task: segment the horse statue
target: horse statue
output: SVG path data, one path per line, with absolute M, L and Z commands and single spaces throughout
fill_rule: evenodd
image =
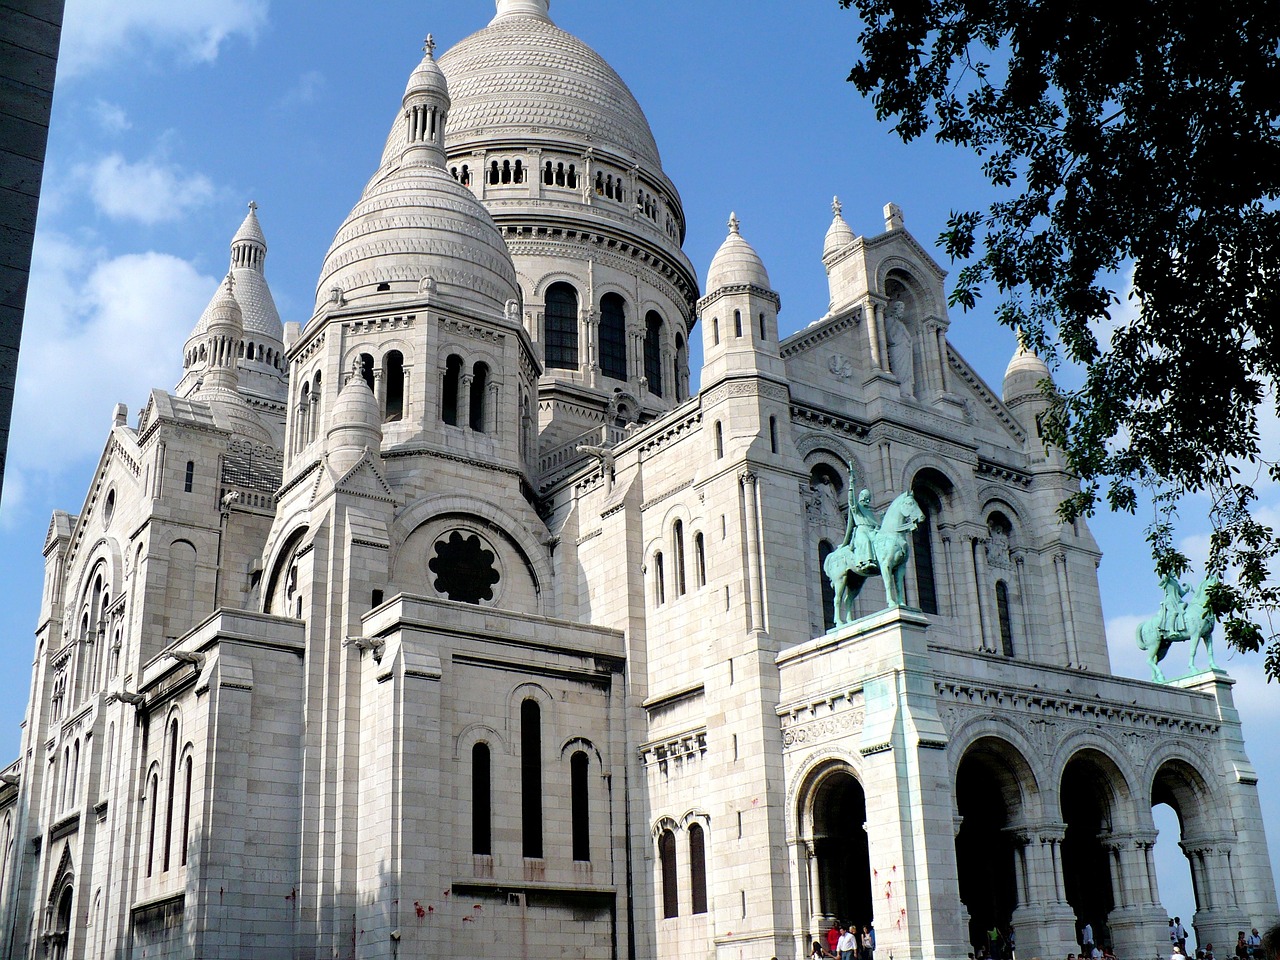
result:
M 897 496 L 872 536 L 868 531 L 869 557 L 856 556 L 853 541 L 855 532 L 854 503 L 850 504 L 850 519 L 844 544 L 830 553 L 824 562 L 823 568 L 835 594 L 835 620 L 837 628 L 852 621 L 852 604 L 867 577 L 877 572 L 882 576 L 889 607 L 905 606 L 905 566 L 910 554 L 910 534 L 924 519 L 924 514 L 910 491 Z
M 1210 575 L 1200 583 L 1184 602 L 1181 598 L 1185 592 L 1169 590 L 1177 586 L 1176 579 L 1166 591 L 1166 599 L 1161 611 L 1141 622 L 1135 630 L 1138 648 L 1147 654 L 1154 682 L 1168 682 L 1159 665 L 1174 642 L 1191 640 L 1189 670 L 1195 672 L 1197 652 L 1202 643 L 1207 654 L 1209 670 L 1220 670 L 1213 655 L 1212 635 L 1216 619 L 1209 607 L 1207 596 L 1210 589 L 1220 583 L 1217 575 Z M 1175 604 L 1179 609 L 1169 609 Z

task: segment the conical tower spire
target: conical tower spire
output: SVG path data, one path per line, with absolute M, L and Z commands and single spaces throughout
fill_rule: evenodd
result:
M 409 79 L 403 99 L 403 106 L 406 123 L 406 138 L 404 158 L 405 163 L 425 163 L 443 168 L 445 159 L 444 140 L 446 120 L 451 104 L 446 78 L 434 58 L 435 40 L 429 33 L 423 44 L 424 57 Z
M 231 241 L 231 269 L 246 268 L 262 273 L 267 249 L 266 241 L 256 214 L 257 204 L 251 200 L 248 205 L 248 213 Z

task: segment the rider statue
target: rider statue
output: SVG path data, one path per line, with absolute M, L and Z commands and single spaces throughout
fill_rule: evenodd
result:
M 849 512 L 844 544 L 852 546 L 854 571 L 860 575 L 865 576 L 878 571 L 874 555 L 873 540 L 880 527 L 881 519 L 871 507 L 871 495 L 869 490 L 863 489 L 855 500 L 853 495 L 854 485 L 849 483 Z M 854 475 L 850 464 L 850 478 Z
M 1161 580 L 1160 585 L 1165 594 L 1160 607 L 1160 621 L 1159 628 L 1163 637 L 1185 639 L 1188 634 L 1186 620 L 1186 604 L 1183 599 L 1190 587 L 1181 584 L 1173 574 L 1165 574 Z

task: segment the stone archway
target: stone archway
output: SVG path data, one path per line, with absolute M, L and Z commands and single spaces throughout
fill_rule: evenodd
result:
M 969 914 L 968 940 L 975 948 L 989 945 L 988 931 L 995 927 L 1000 933 L 995 949 L 1000 957 L 1009 957 L 1008 931 L 1015 928 L 1015 912 L 1025 898 L 1025 883 L 1020 878 L 1022 852 L 1018 842 L 1018 826 L 1025 821 L 1025 791 L 1034 790 L 1034 780 L 1025 758 L 1011 745 L 997 737 L 984 737 L 974 742 L 966 751 L 958 767 L 956 777 L 956 807 L 961 820 L 956 839 L 959 894 Z
M 813 898 L 815 929 L 825 929 L 835 920 L 862 925 L 874 921 L 869 848 L 865 823 L 867 818 L 866 797 L 862 784 L 847 767 L 839 766 L 831 769 L 815 781 L 809 796 L 807 820 L 810 826 L 810 848 L 816 864 Z
M 1194 930 L 1196 947 L 1214 944 L 1216 954 L 1224 954 L 1230 951 L 1237 929 L 1249 927 L 1249 919 L 1238 907 L 1231 860 L 1232 831 L 1221 829 L 1215 809 L 1212 793 L 1204 777 L 1186 759 L 1172 758 L 1159 764 L 1152 781 L 1150 801 L 1153 808 L 1162 804 L 1169 806 L 1177 817 L 1178 837 L 1159 837 L 1155 843 L 1162 847 L 1171 840 L 1180 846 L 1189 871 L 1195 916 L 1182 918 L 1184 927 Z M 1153 873 L 1151 896 L 1153 900 L 1159 900 Z M 1160 861 L 1170 859 L 1154 854 Z
M 1061 811 L 1065 829 L 1061 847 L 1061 863 L 1065 898 L 1074 913 L 1077 935 L 1087 923 L 1092 929 L 1093 941 L 1100 946 L 1114 942 L 1109 920 L 1117 905 L 1117 878 L 1113 872 L 1113 835 L 1119 835 L 1117 821 L 1122 803 L 1128 798 L 1128 790 L 1123 776 L 1113 760 L 1098 750 L 1086 749 L 1074 754 L 1064 767 L 1059 790 Z

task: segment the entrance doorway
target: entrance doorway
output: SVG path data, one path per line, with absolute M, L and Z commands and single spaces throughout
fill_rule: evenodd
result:
M 813 802 L 813 847 L 818 866 L 819 910 L 824 917 L 860 926 L 874 922 L 869 849 L 866 829 L 866 799 L 862 786 L 853 775 L 844 769 L 828 774 L 816 787 Z
M 1062 869 L 1066 898 L 1075 915 L 1077 936 L 1086 922 L 1091 925 L 1095 943 L 1102 945 L 1111 943 L 1107 918 L 1114 907 L 1111 860 L 1103 839 L 1112 833 L 1115 797 L 1111 785 L 1122 782 L 1112 761 L 1096 751 L 1082 751 L 1069 761 L 1064 770 L 1060 791 L 1061 811 L 1066 828 L 1062 846 Z
M 965 754 L 958 769 L 956 787 L 957 810 L 962 819 L 956 842 L 956 848 L 960 897 L 969 914 L 968 940 L 975 948 L 984 947 L 995 957 L 1006 958 L 1010 953 L 1008 936 L 1018 901 L 1014 838 L 1007 829 L 1021 813 L 1021 793 L 1018 776 L 1012 766 L 1008 746 L 996 740 L 982 740 Z M 999 933 L 994 943 L 988 932 L 994 929 Z

